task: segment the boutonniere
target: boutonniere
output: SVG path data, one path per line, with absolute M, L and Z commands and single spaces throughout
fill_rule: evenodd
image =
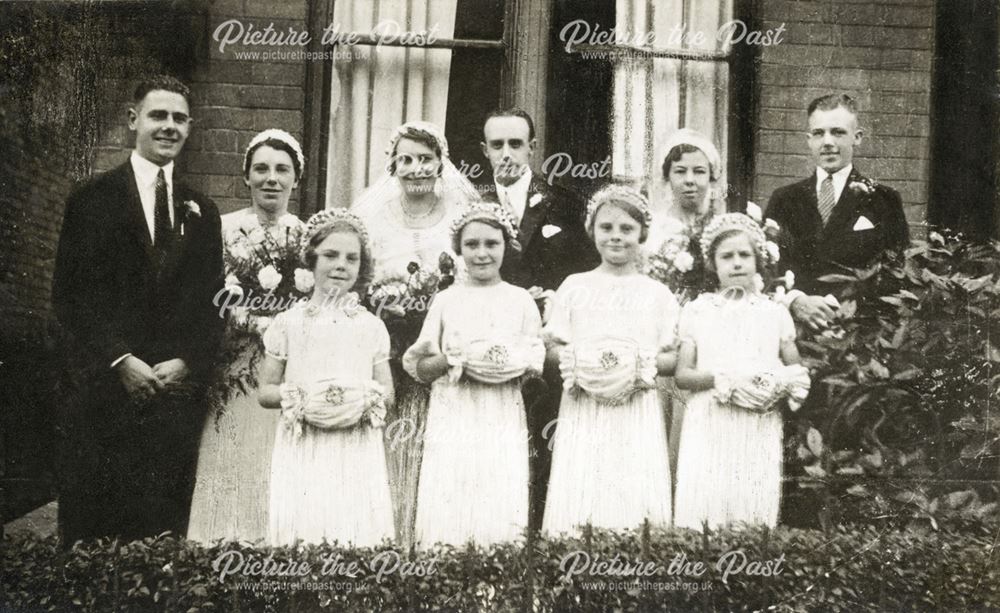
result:
M 543 199 L 543 195 L 539 193 L 536 193 L 529 199 L 528 204 L 529 207 L 534 207 L 538 205 Z
M 191 217 L 201 218 L 201 212 L 200 207 L 194 200 L 185 200 L 180 208 L 182 213 L 180 224 L 180 234 L 183 236 L 185 232 L 185 227 L 187 219 Z
M 869 179 L 865 178 L 859 181 L 853 181 L 848 184 L 848 188 L 852 191 L 867 194 L 873 193 L 875 189 L 875 183 Z

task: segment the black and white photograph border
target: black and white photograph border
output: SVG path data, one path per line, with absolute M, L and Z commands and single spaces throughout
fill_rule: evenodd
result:
M 991 414 L 1000 393 L 1000 273 L 1000 6 L 989 0 L 66 0 L 0 2 L 0 502 L 3 530 L 2 611 L 737 610 L 1000 610 L 1000 419 Z M 734 240 L 758 275 L 723 261 Z M 473 228 L 503 256 L 467 242 Z M 611 236 L 642 227 L 640 239 Z

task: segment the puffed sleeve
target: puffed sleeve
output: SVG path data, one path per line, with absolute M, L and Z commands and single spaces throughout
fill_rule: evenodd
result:
M 528 292 L 520 288 L 516 288 L 519 289 L 518 296 L 521 312 L 522 310 L 522 332 L 525 336 L 536 337 L 540 337 L 542 332 L 541 317 L 539 313 L 538 308 Z
M 522 315 L 522 333 L 528 341 L 527 354 L 528 364 L 527 371 L 540 374 L 543 370 L 546 351 L 542 336 L 541 318 L 537 306 L 526 290 L 517 287 Z
M 287 319 L 290 314 L 286 311 L 277 315 L 271 324 L 266 330 L 263 336 L 263 341 L 266 355 L 281 361 L 286 361 L 288 356 L 288 328 Z
M 382 320 L 373 316 L 374 320 L 373 329 L 374 327 L 374 341 L 375 351 L 373 357 L 373 366 L 390 360 L 390 350 L 391 344 L 389 335 L 386 327 Z
M 657 304 L 659 308 L 659 327 L 658 350 L 663 351 L 671 348 L 677 343 L 677 335 L 678 321 L 680 314 L 680 306 L 674 294 L 664 285 L 654 282 L 657 286 L 658 298 Z
M 796 340 L 796 332 L 793 320 L 787 307 L 776 303 L 775 306 L 778 312 L 780 340 L 783 342 Z
M 696 329 L 698 318 L 698 312 L 701 306 L 699 300 L 695 300 L 688 303 L 681 309 L 677 329 L 678 331 L 677 335 L 680 342 L 689 341 L 696 342 Z
M 415 343 L 407 349 L 402 358 L 402 364 L 405 371 L 416 380 L 421 381 L 417 373 L 417 365 L 422 358 L 436 355 L 441 353 L 441 339 L 443 328 L 442 314 L 444 303 L 447 299 L 447 290 L 436 295 L 432 302 L 422 326 L 420 334 Z
M 543 338 L 547 343 L 552 342 L 567 344 L 571 342 L 571 301 L 574 293 L 573 288 L 575 284 L 571 276 L 560 285 L 552 301 L 552 313 L 543 331 Z

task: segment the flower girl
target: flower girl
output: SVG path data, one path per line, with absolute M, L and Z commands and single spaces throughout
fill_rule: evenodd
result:
M 417 498 L 415 537 L 424 547 L 439 543 L 458 545 L 471 541 L 484 545 L 517 539 L 526 527 L 528 516 L 528 435 L 519 379 L 527 373 L 541 373 L 545 353 L 540 334 L 541 323 L 538 309 L 527 291 L 502 281 L 499 270 L 505 254 L 516 245 L 516 231 L 510 216 L 498 204 L 481 202 L 472 205 L 452 223 L 453 248 L 463 258 L 468 271 L 466 280 L 439 293 L 433 301 L 416 343 L 403 355 L 404 368 L 419 381 L 432 382 Z
M 783 397 L 800 404 L 809 390 L 808 372 L 799 363 L 793 322 L 787 309 L 759 293 L 760 273 L 768 259 L 765 236 L 759 225 L 742 213 L 730 213 L 715 217 L 700 237 L 707 268 L 718 276 L 718 292 L 703 294 L 683 308 L 679 327 L 680 347 L 676 377 L 678 387 L 693 391 L 688 403 L 679 446 L 674 520 L 676 526 L 700 529 L 705 521 L 711 528 L 738 521 L 773 526 L 777 523 L 780 498 L 782 457 L 782 420 L 777 408 Z
M 584 524 L 611 529 L 636 529 L 647 519 L 655 525 L 668 526 L 671 519 L 671 486 L 665 421 L 654 382 L 657 374 L 672 375 L 675 360 L 674 335 L 679 307 L 670 289 L 637 271 L 638 252 L 648 233 L 651 216 L 646 198 L 631 188 L 613 185 L 596 192 L 588 206 L 586 226 L 603 260 L 596 270 L 568 277 L 557 292 L 545 333 L 550 359 L 558 359 L 565 385 L 555 432 L 553 462 L 542 528 L 550 533 L 569 532 Z
M 371 280 L 372 266 L 367 232 L 359 218 L 342 209 L 330 209 L 316 214 L 308 221 L 301 259 L 314 273 L 315 283 L 311 298 L 278 315 L 263 337 L 266 356 L 261 371 L 260 405 L 282 409 L 271 464 L 269 539 L 274 545 L 336 541 L 362 547 L 373 546 L 393 537 L 393 520 L 382 437 L 385 409 L 392 404 L 392 380 L 388 364 L 389 337 L 382 321 L 360 307 L 356 292 Z

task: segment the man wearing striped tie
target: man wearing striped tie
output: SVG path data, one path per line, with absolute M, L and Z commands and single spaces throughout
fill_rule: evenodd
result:
M 836 272 L 843 272 L 843 267 L 865 267 L 887 250 L 904 248 L 908 243 L 908 228 L 898 191 L 863 176 L 853 165 L 854 148 L 862 143 L 863 132 L 858 123 L 856 103 L 845 94 L 829 94 L 813 100 L 807 108 L 808 124 L 807 141 L 816 165 L 816 172 L 805 180 L 777 189 L 769 201 L 766 216 L 775 220 L 783 228 L 782 259 L 796 275 L 796 289 L 786 296 L 793 317 L 815 329 L 825 327 L 834 316 L 834 309 L 820 294 L 826 294 L 817 278 Z

